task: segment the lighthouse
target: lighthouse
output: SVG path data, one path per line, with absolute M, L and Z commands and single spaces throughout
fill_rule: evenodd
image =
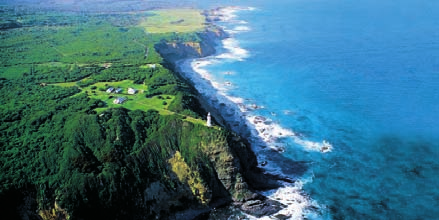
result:
M 210 111 L 207 116 L 207 121 L 206 125 L 209 127 L 211 127 L 212 126 L 211 121 L 211 116 Z

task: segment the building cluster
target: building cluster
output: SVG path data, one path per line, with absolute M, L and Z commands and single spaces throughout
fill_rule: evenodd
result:
M 110 87 L 105 91 L 108 93 L 113 93 L 118 94 L 122 92 L 122 88 L 118 88 Z M 126 97 L 118 97 L 113 100 L 114 105 L 115 104 L 120 104 L 124 103 L 127 99 Z M 127 93 L 132 95 L 137 93 L 137 90 L 133 88 L 128 88 Z

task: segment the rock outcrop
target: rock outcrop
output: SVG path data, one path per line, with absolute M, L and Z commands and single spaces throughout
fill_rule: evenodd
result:
M 209 28 L 205 32 L 197 33 L 197 35 L 200 41 L 193 41 L 189 42 L 175 41 L 171 42 L 165 41 L 155 45 L 155 49 L 170 63 L 173 63 L 178 60 L 184 59 L 205 57 L 213 54 L 216 52 L 215 47 L 218 43 L 218 41 L 229 36 L 222 29 L 214 28 Z

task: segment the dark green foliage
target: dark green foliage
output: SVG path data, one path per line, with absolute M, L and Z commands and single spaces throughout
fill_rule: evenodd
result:
M 193 94 L 189 93 L 181 92 L 176 95 L 174 101 L 169 105 L 168 109 L 172 110 L 173 111 L 182 113 L 182 114 L 194 117 L 199 117 L 199 115 L 206 115 L 207 113 L 206 111 L 199 106 L 201 106 L 199 102 L 195 96 Z
M 121 81 L 127 79 L 131 79 L 135 81 L 138 81 L 143 82 L 145 79 L 147 74 L 149 74 L 150 70 L 148 69 L 139 68 L 138 66 L 134 66 L 118 65 L 116 64 L 109 68 L 102 71 L 97 74 L 96 74 L 91 77 L 97 82 L 108 81 Z
M 79 90 L 72 88 L 64 88 L 52 86 L 43 87 L 31 84 L 24 87 L 7 80 L 2 80 L 0 92 L 6 95 L 2 101 L 3 106 L 24 103 L 15 117 L 10 110 L 3 108 L 0 116 L 3 120 L 0 132 L 2 173 L 0 177 L 1 192 L 7 192 L 15 188 L 29 187 L 38 189 L 41 209 L 50 207 L 56 197 L 61 207 L 79 211 L 93 207 L 103 207 L 108 210 L 119 205 L 126 207 L 130 197 L 153 181 L 160 180 L 172 186 L 172 181 L 162 178 L 170 173 L 167 161 L 173 152 L 180 151 L 188 164 L 203 172 L 211 172 L 208 156 L 198 149 L 207 137 L 219 135 L 211 133 L 216 130 L 182 121 L 180 116 L 161 116 L 155 111 L 131 111 L 121 108 L 109 110 L 99 115 L 94 114 L 92 109 L 100 103 L 83 95 L 68 97 Z M 16 91 L 23 94 L 17 98 L 6 91 Z
M 164 35 L 151 36 L 146 40 L 143 32 L 133 27 L 121 27 L 139 18 L 134 15 L 122 15 L 120 21 L 112 15 L 95 15 L 75 17 L 77 15 L 54 16 L 50 13 L 45 15 L 37 13 L 33 16 L 23 15 L 23 26 L 27 25 L 31 31 L 23 30 L 19 27 L 1 33 L 0 59 L 1 75 L 5 77 L 0 79 L 0 200 L 24 190 L 35 192 L 39 209 L 51 209 L 55 200 L 75 218 L 83 217 L 91 211 L 101 213 L 103 219 L 121 218 L 132 219 L 129 213 L 136 210 L 135 198 L 152 182 L 160 181 L 169 189 L 179 183 L 169 178 L 171 172 L 167 160 L 178 150 L 192 169 L 199 171 L 206 182 L 213 171 L 208 156 L 202 146 L 228 135 L 223 132 L 185 121 L 181 115 L 162 116 L 156 111 L 130 111 L 124 108 L 110 109 L 97 115 L 95 109 L 104 106 L 103 101 L 90 98 L 79 89 L 100 82 L 119 81 L 129 79 L 139 84 L 144 83 L 148 86 L 147 97 L 163 94 L 163 103 L 171 111 L 198 118 L 198 112 L 204 115 L 195 97 L 194 90 L 165 67 L 141 68 L 144 63 L 162 61 L 152 46 L 161 38 L 170 38 Z M 122 41 L 130 44 L 120 54 L 115 50 L 83 50 L 74 55 L 60 52 L 70 51 L 71 44 L 78 44 L 75 39 L 86 39 L 92 30 L 97 27 L 96 38 L 106 37 L 115 41 L 110 43 L 123 48 Z M 65 87 L 50 85 L 62 82 L 76 82 L 77 87 Z M 88 24 L 71 27 L 73 17 L 77 22 Z M 111 67 L 102 67 L 102 62 L 112 61 Z M 145 46 L 149 48 L 148 60 L 144 56 Z M 57 28 L 49 26 L 44 31 L 40 26 L 51 24 Z M 164 95 L 172 95 L 176 98 L 171 102 L 169 97 Z M 95 86 L 91 90 L 106 90 Z M 122 207 L 128 214 L 121 214 Z M 138 48 L 133 46 L 139 44 L 144 46 Z M 182 39 L 192 35 L 184 35 Z
M 82 87 L 88 86 L 94 82 L 88 82 L 88 85 L 84 82 L 79 81 L 79 80 L 83 79 L 93 74 L 96 74 L 100 72 L 102 68 L 98 67 L 79 67 L 75 65 L 68 65 L 64 67 L 55 67 L 46 65 L 42 65 L 36 66 L 37 65 L 32 65 L 29 73 L 22 74 L 27 80 L 32 81 L 51 83 L 62 82 L 67 82 L 78 81 L 78 85 Z

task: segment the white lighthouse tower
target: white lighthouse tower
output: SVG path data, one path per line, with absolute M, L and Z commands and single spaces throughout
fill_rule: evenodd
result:
M 212 125 L 211 120 L 211 116 L 210 111 L 207 116 L 207 121 L 206 125 L 209 127 L 213 126 Z

